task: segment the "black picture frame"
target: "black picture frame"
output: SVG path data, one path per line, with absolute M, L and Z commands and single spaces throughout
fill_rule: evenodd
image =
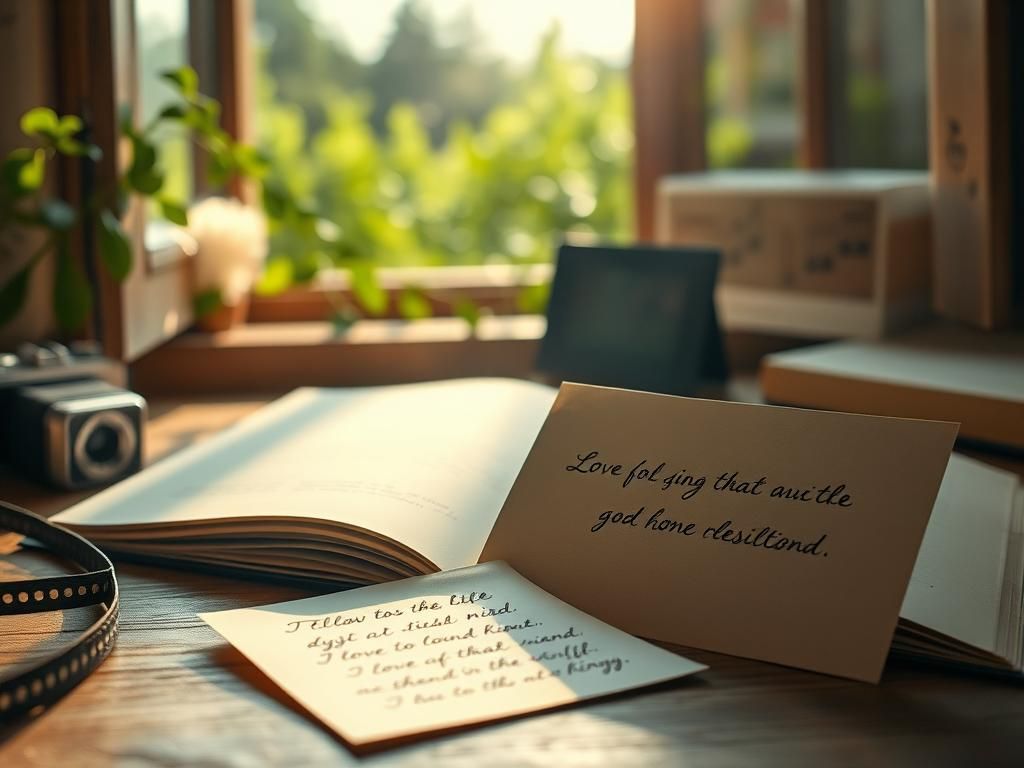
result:
M 721 256 L 716 250 L 703 248 L 585 246 L 564 244 L 560 247 L 547 312 L 547 330 L 541 344 L 536 367 L 543 373 L 562 380 L 681 395 L 693 394 L 702 384 L 725 380 L 728 371 L 715 309 L 714 290 Z

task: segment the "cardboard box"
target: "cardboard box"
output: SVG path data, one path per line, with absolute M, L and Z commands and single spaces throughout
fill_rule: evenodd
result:
M 699 173 L 667 177 L 660 182 L 656 220 L 657 241 L 663 244 L 713 246 L 723 253 L 717 293 L 718 307 L 724 328 L 821 338 L 834 337 L 877 338 L 906 327 L 928 315 L 930 303 L 930 236 L 928 175 L 922 172 L 859 171 L 747 171 Z

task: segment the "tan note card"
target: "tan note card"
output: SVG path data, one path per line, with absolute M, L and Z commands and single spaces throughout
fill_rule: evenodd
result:
M 695 399 L 565 383 L 493 527 L 481 560 L 504 559 L 528 579 L 579 608 L 635 635 L 874 682 L 880 677 L 905 592 L 957 430 L 956 424 L 833 413 Z
M 202 618 L 296 700 L 353 746 L 364 746 L 514 716 L 689 675 L 707 668 L 633 637 L 566 604 L 528 582 L 503 562 L 490 563 L 281 604 L 203 614 Z

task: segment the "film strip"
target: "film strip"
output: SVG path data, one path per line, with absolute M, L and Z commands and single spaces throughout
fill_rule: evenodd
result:
M 0 719 L 14 719 L 37 708 L 51 705 L 82 681 L 109 655 L 117 636 L 118 588 L 112 563 L 99 549 L 82 537 L 35 514 L 10 504 L 0 502 L 0 531 L 11 531 L 35 540 L 57 555 L 73 562 L 83 569 L 82 573 L 25 580 L 0 582 L 0 616 L 34 613 L 103 604 L 106 609 L 103 615 L 79 636 L 72 645 L 49 656 L 36 666 L 11 677 L 0 677 Z

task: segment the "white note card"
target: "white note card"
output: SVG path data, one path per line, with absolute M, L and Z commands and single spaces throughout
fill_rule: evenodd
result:
M 258 607 L 199 615 L 298 702 L 354 746 L 364 746 L 527 713 L 685 676 L 707 667 L 633 637 L 566 604 L 527 581 L 502 561 L 490 563 L 318 597 Z

